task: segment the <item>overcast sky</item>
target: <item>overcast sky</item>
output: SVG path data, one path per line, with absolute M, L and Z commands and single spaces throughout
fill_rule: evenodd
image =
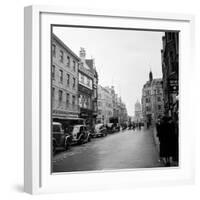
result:
M 134 116 L 134 105 L 138 99 L 141 103 L 142 88 L 145 83 L 148 80 L 150 68 L 153 73 L 153 78 L 161 78 L 162 76 L 161 58 L 162 40 L 163 32 L 142 31 L 128 30 L 93 29 L 83 28 L 59 27 L 54 27 L 53 31 L 75 54 L 79 55 L 80 46 L 86 49 L 86 59 L 94 58 L 97 71 L 99 75 L 99 84 L 103 86 L 109 86 L 114 85 L 116 92 L 121 96 L 123 101 L 126 105 L 127 109 L 129 115 Z

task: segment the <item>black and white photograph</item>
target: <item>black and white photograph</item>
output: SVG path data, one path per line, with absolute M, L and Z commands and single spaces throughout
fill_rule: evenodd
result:
M 75 26 L 62 25 L 51 25 L 51 68 L 51 173 L 74 172 L 80 172 L 141 169 L 164 168 L 179 167 L 179 76 L 179 31 L 167 30 L 156 30 L 109 27 Z

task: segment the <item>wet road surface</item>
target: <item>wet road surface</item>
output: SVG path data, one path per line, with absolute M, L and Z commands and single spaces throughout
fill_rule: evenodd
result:
M 91 142 L 81 145 L 73 146 L 70 150 L 58 153 L 53 158 L 53 172 L 61 172 L 84 171 L 102 170 L 115 169 L 122 169 L 141 168 L 160 167 L 164 165 L 159 162 L 158 152 L 157 151 L 153 140 L 152 133 L 148 130 L 135 130 L 137 131 L 130 130 L 126 130 L 118 133 L 110 134 L 105 137 L 92 139 Z

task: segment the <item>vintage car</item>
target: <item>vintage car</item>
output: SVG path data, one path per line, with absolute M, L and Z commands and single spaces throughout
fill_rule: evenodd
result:
M 52 131 L 52 149 L 54 154 L 58 149 L 63 149 L 67 150 L 70 146 L 71 142 L 71 136 L 63 132 L 65 131 L 62 128 L 62 124 L 58 122 L 53 122 Z
M 120 131 L 120 127 L 118 123 L 107 123 L 106 126 L 108 133 L 112 133 L 119 132 Z
M 95 137 L 100 137 L 108 135 L 107 134 L 107 129 L 104 124 L 96 124 L 94 128 L 94 130 L 92 136 Z
M 69 134 L 71 135 L 71 144 L 82 144 L 88 142 L 92 141 L 91 140 L 91 133 L 90 133 L 85 125 L 74 125 L 73 128 L 72 126 Z

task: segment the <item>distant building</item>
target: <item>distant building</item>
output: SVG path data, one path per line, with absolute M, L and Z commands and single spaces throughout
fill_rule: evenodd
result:
M 113 117 L 113 106 L 112 95 L 109 89 L 105 87 L 98 85 L 98 110 L 97 123 L 102 123 L 106 124 L 109 123 L 110 118 Z
M 134 121 L 137 122 L 142 122 L 143 121 L 142 118 L 143 118 L 142 115 L 142 107 L 139 101 L 137 99 L 137 102 L 135 104 L 135 112 Z
M 179 73 L 179 61 L 178 63 L 179 55 L 179 33 L 177 32 L 165 32 L 165 36 L 161 39 L 163 39 L 163 49 L 161 50 L 162 62 L 163 82 L 163 86 L 164 104 L 165 114 L 169 116 L 171 116 L 177 118 L 178 114 L 178 104 L 179 86 L 178 88 L 179 82 L 179 77 L 178 79 Z
M 116 117 L 114 118 L 119 117 L 119 111 L 117 105 L 118 96 L 115 91 L 114 86 L 112 86 L 110 87 L 112 88 L 106 87 L 109 88 L 110 91 L 112 96 L 113 111 L 113 117 Z
M 120 119 L 120 124 L 123 124 L 128 122 L 128 116 L 127 109 L 125 103 L 121 102 L 120 109 L 120 115 L 119 113 Z
M 65 44 L 59 39 L 56 35 L 52 34 L 52 40 L 51 38 L 52 46 L 52 64 L 51 68 L 52 86 L 52 116 L 53 120 L 74 118 L 78 118 L 80 112 L 78 104 L 78 64 L 80 60 L 78 56 Z
M 126 123 L 128 120 L 128 116 L 126 107 L 125 102 L 124 104 L 121 98 L 122 97 L 119 97 L 115 91 L 114 86 L 108 87 L 109 86 L 105 87 L 110 93 L 112 97 L 113 114 L 112 118 L 118 118 L 118 122 L 121 124 Z
M 162 79 L 153 79 L 153 75 L 151 71 L 150 70 L 149 77 L 149 81 L 146 82 L 143 87 L 142 94 L 142 107 L 143 119 L 146 126 L 148 127 L 156 122 L 159 117 L 163 116 L 164 112 L 163 92 L 162 85 Z

